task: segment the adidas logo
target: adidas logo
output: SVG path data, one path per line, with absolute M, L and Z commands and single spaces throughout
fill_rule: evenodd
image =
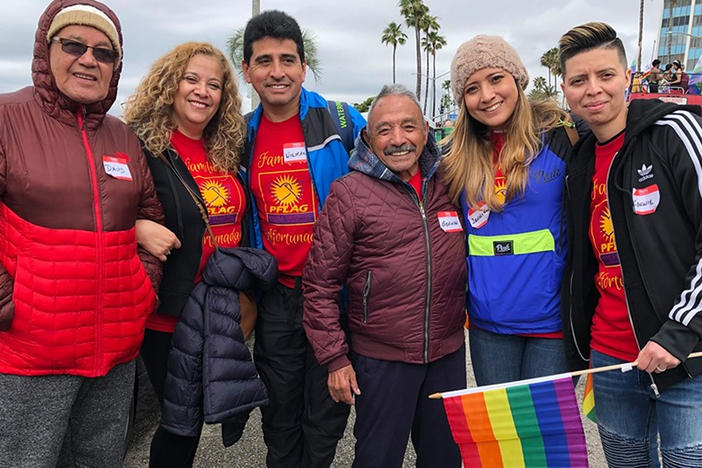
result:
M 645 162 L 640 169 L 637 169 L 638 174 L 642 177 L 646 176 L 650 174 L 652 170 L 652 165 L 646 166 Z

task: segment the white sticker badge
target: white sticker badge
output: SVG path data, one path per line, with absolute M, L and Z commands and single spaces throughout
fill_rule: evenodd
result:
M 439 224 L 444 232 L 462 232 L 463 230 L 457 212 L 453 211 L 448 211 L 446 212 L 438 212 L 438 218 Z
M 660 201 L 660 192 L 657 183 L 640 189 L 633 188 L 633 208 L 635 213 L 639 215 L 647 215 L 655 212 Z
M 284 160 L 286 163 L 297 162 L 302 162 L 306 161 L 306 156 L 307 156 L 305 144 L 304 142 L 297 142 L 293 143 L 287 143 L 283 145 Z
M 468 214 L 468 219 L 470 223 L 473 228 L 478 229 L 484 226 L 488 221 L 489 216 L 490 212 L 489 208 L 484 201 L 481 201 L 476 208 L 469 209 Z
M 103 155 L 103 163 L 105 171 L 107 174 L 117 179 L 124 180 L 133 181 L 132 176 L 128 164 L 127 160 L 119 157 Z

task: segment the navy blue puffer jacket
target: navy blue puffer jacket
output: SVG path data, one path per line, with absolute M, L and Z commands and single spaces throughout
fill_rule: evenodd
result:
M 245 344 L 240 326 L 239 290 L 267 289 L 275 283 L 277 275 L 277 264 L 271 255 L 262 250 L 250 248 L 217 249 L 205 267 L 201 281 L 193 290 L 174 332 L 165 382 L 161 424 L 167 431 L 184 436 L 197 436 L 203 423 L 223 423 L 223 438 L 226 446 L 239 439 L 251 409 L 268 403 L 265 386 L 258 376 L 249 351 Z

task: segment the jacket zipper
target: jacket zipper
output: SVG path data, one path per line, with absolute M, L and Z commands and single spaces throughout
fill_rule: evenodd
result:
M 104 274 L 103 269 L 103 231 L 102 216 L 100 204 L 98 183 L 95 159 L 91 148 L 89 144 L 88 137 L 84 125 L 84 119 L 85 107 L 81 105 L 80 109 L 77 115 L 79 129 L 89 165 L 89 169 L 91 180 L 91 186 L 93 194 L 93 207 L 94 211 L 97 243 L 96 247 L 97 267 L 96 316 L 96 366 L 99 370 L 102 366 L 100 361 L 102 354 L 102 327 L 103 317 L 102 304 L 101 300 L 103 287 L 102 283 Z
M 620 259 L 620 269 L 622 277 L 623 289 L 628 318 L 630 323 L 637 347 L 639 351 L 642 349 L 636 332 L 631 314 L 631 310 L 625 284 L 624 270 L 621 264 L 621 256 Z M 611 216 L 609 217 L 613 218 L 613 214 L 610 203 L 609 189 L 610 175 L 612 166 L 614 161 L 620 152 L 618 150 L 613 157 L 611 162 L 608 168 L 605 187 L 607 200 L 607 207 Z M 651 381 L 650 387 L 654 393 L 656 397 L 660 396 L 658 389 L 653 376 L 649 373 L 648 375 Z M 615 241 L 618 237 L 616 233 L 615 224 L 611 218 Z M 617 247 L 617 252 L 619 256 L 619 250 Z
M 577 340 L 577 334 L 576 334 L 573 322 L 573 302 L 572 298 L 574 297 L 573 290 L 573 286 L 574 272 L 572 266 L 573 261 L 571 261 L 571 271 L 569 281 L 569 286 L 570 298 L 569 305 L 569 324 L 576 350 L 581 359 L 586 362 L 590 361 L 589 357 L 584 356 L 581 350 Z M 569 175 L 566 175 L 565 180 L 565 185 L 566 195 L 569 200 L 571 198 L 570 194 L 569 181 Z
M 430 239 L 427 218 L 423 202 L 419 198 L 413 187 L 408 187 L 407 189 L 419 210 L 422 220 L 425 240 L 426 256 L 426 272 L 427 278 L 424 317 L 424 344 L 423 355 L 424 363 L 429 363 L 429 325 L 431 298 L 432 273 L 431 260 Z M 424 191 L 426 196 L 426 188 Z M 424 188 L 424 184 L 421 186 Z
M 371 288 L 372 271 L 368 270 L 366 277 L 366 280 L 363 289 L 363 298 L 362 302 L 363 314 L 363 324 L 367 323 L 368 315 L 368 305 Z

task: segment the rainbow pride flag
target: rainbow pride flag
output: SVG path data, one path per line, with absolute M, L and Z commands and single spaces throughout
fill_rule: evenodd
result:
M 583 398 L 582 403 L 582 410 L 586 417 L 592 421 L 596 423 L 597 421 L 595 411 L 595 404 L 593 386 L 593 374 L 588 374 L 586 379 Z
M 568 467 L 579 468 L 588 467 L 587 449 L 584 433 L 571 377 L 566 374 L 444 393 L 443 401 L 455 442 L 459 445 L 464 465 L 470 468 L 493 468 Z

